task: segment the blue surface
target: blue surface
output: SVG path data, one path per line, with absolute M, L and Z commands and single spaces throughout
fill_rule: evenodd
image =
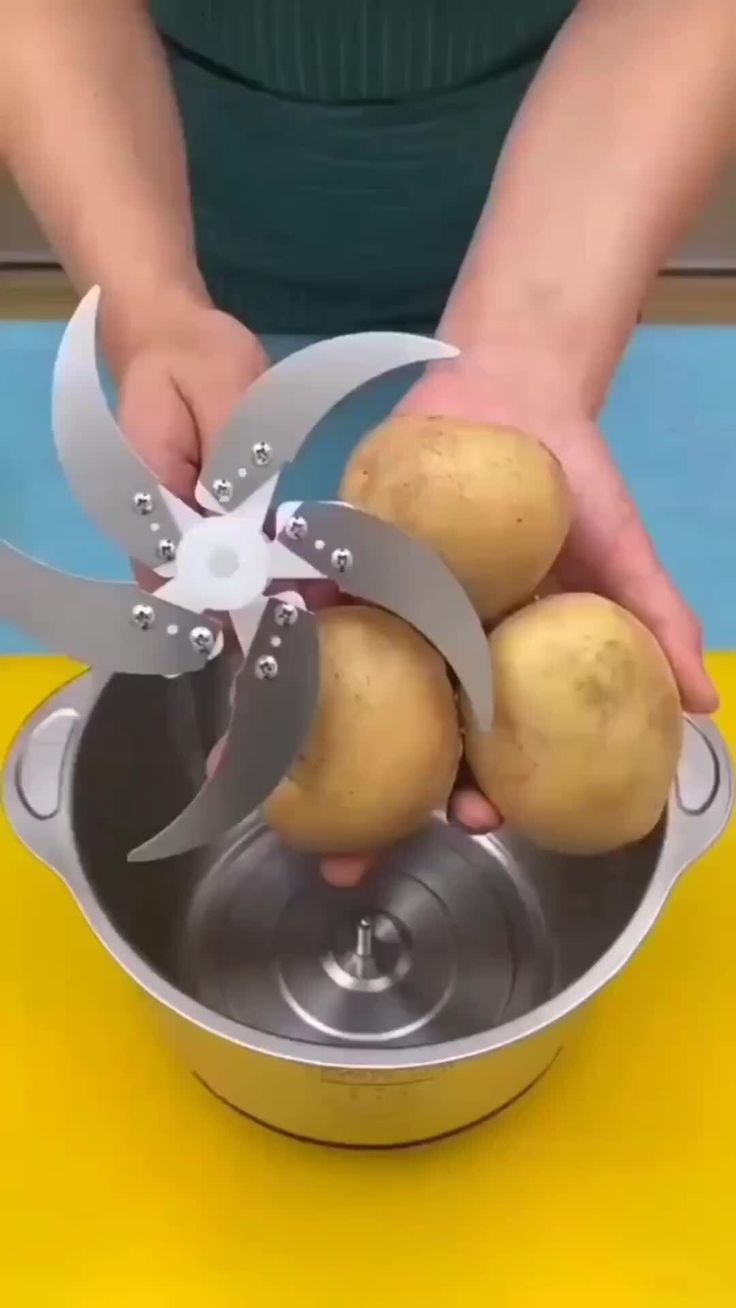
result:
M 605 429 L 668 568 L 703 619 L 709 649 L 736 649 L 736 328 L 643 327 L 638 331 L 621 369 L 604 417 Z M 71 497 L 56 460 L 49 423 L 51 372 L 63 325 L 54 323 L 3 323 L 0 332 L 0 536 L 53 565 L 87 576 L 121 578 L 129 576 L 127 561 L 99 532 Z M 346 458 L 360 436 L 386 414 L 412 379 L 410 373 L 365 388 L 330 415 L 315 433 L 284 483 L 287 497 L 332 496 Z M 25 652 L 34 648 L 24 637 L 0 624 L 0 653 Z M 282 338 L 266 343 L 274 359 L 305 342 Z

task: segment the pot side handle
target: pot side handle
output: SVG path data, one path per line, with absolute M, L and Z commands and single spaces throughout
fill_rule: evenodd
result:
M 4 798 L 7 815 L 15 833 L 34 855 L 69 882 L 71 871 L 68 805 L 73 761 L 81 730 L 96 693 L 92 677 L 83 675 L 55 693 L 42 705 L 25 725 L 14 742 L 5 769 Z
M 706 852 L 718 839 L 727 825 L 733 809 L 734 799 L 733 768 L 728 748 L 718 727 L 707 717 L 686 717 L 682 754 L 673 790 L 673 805 L 677 813 L 679 833 L 683 841 L 688 864 Z

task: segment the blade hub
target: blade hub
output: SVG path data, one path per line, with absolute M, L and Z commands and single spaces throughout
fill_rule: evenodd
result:
M 212 551 L 209 556 L 209 566 L 212 573 L 219 579 L 225 579 L 233 577 L 237 573 L 239 566 L 238 554 L 230 546 L 219 546 Z
M 269 580 L 268 543 L 260 532 L 249 530 L 243 522 L 232 516 L 203 518 L 185 534 L 179 545 L 177 575 L 191 588 L 193 601 L 202 609 L 237 610 L 245 607 L 262 594 Z

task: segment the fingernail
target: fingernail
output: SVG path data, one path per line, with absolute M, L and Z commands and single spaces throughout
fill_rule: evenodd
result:
M 714 682 L 708 676 L 707 681 L 709 696 L 709 701 L 708 706 L 705 711 L 711 713 L 716 711 L 720 706 L 720 694 Z

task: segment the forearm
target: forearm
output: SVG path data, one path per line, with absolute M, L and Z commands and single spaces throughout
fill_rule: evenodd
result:
M 562 362 L 586 409 L 594 413 L 601 403 L 651 281 L 720 174 L 736 140 L 736 4 L 731 0 L 583 0 L 550 52 L 514 124 L 482 219 L 440 327 L 443 335 L 482 357 L 497 350 L 518 358 L 521 371 L 527 354 Z
M 0 50 L 0 115 L 3 153 L 19 185 L 80 292 L 93 283 L 100 283 L 122 319 L 145 311 L 167 287 L 204 296 L 196 265 L 182 132 L 162 48 L 142 2 L 134 0 L 27 0 L 7 7 Z

